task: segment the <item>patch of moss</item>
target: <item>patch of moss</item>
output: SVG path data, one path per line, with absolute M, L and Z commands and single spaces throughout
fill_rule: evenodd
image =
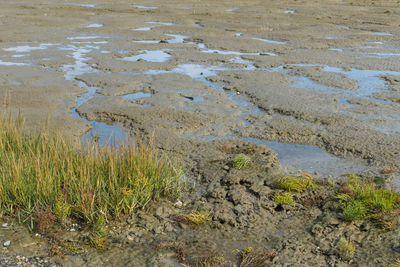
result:
M 273 197 L 273 201 L 281 205 L 290 205 L 295 203 L 295 202 L 292 195 L 289 193 L 285 192 L 283 193 L 279 193 Z
M 233 167 L 237 169 L 243 169 L 248 167 L 248 166 L 251 162 L 251 158 L 248 156 L 244 154 L 240 154 L 236 156 L 233 163 Z
M 302 177 L 284 176 L 279 178 L 275 180 L 277 187 L 289 191 L 302 192 L 307 188 L 311 187 L 316 189 L 319 187 L 318 186 L 315 182 L 310 179 Z

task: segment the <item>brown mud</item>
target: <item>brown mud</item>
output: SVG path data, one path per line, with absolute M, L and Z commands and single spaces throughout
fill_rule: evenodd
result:
M 344 223 L 331 199 L 336 190 L 328 186 L 295 195 L 296 205 L 282 208 L 270 199 L 278 192 L 271 180 L 281 173 L 299 174 L 304 171 L 322 179 L 341 179 L 350 172 L 356 172 L 368 177 L 383 177 L 388 185 L 400 186 L 400 63 L 400 4 L 396 1 L 282 1 L 164 1 L 139 2 L 102 0 L 85 2 L 24 0 L 20 1 L 1 1 L 0 6 L 0 97 L 10 96 L 8 105 L 15 113 L 19 108 L 30 130 L 46 125 L 68 136 L 90 137 L 98 132 L 102 143 L 112 134 L 121 140 L 129 134 L 146 138 L 155 134 L 155 145 L 172 156 L 181 158 L 186 171 L 187 189 L 180 200 L 183 206 L 166 201 L 123 220 L 112 223 L 108 248 L 100 253 L 86 246 L 81 251 L 60 257 L 47 258 L 50 245 L 45 238 L 33 234 L 9 221 L 0 230 L 0 242 L 12 241 L 0 255 L 0 264 L 16 264 L 18 254 L 25 257 L 22 261 L 43 265 L 87 266 L 177 266 L 181 264 L 174 255 L 173 249 L 160 249 L 160 242 L 185 245 L 188 251 L 185 264 L 194 264 L 198 258 L 214 250 L 225 255 L 226 266 L 235 266 L 239 260 L 236 252 L 250 246 L 274 252 L 275 257 L 266 263 L 275 266 L 389 266 L 400 257 L 399 231 L 383 232 L 366 223 Z M 194 227 L 173 219 L 196 210 L 210 212 L 213 221 L 204 226 Z M 353 240 L 357 248 L 354 260 L 346 261 L 337 254 L 336 244 L 342 236 Z M 234 156 L 252 147 L 252 168 L 238 171 L 231 166 Z M 61 237 L 69 242 L 84 243 L 85 230 L 67 232 Z M 382 170 L 391 170 L 389 175 L 381 175 Z

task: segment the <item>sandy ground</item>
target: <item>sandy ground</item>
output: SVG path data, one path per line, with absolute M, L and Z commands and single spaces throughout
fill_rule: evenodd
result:
M 219 158 L 213 142 L 233 142 L 246 141 L 267 146 L 276 151 L 283 171 L 294 173 L 306 171 L 325 179 L 352 172 L 378 172 L 382 168 L 398 171 L 400 167 L 400 4 L 396 1 L 235 1 L 116 1 L 49 1 L 0 1 L 0 97 L 9 97 L 8 105 L 14 113 L 19 109 L 26 120 L 26 124 L 31 130 L 45 125 L 68 136 L 89 137 L 98 134 L 102 143 L 111 135 L 123 140 L 128 134 L 146 136 L 154 134 L 158 147 L 181 156 L 189 169 L 205 158 Z M 400 180 L 393 175 L 395 185 Z

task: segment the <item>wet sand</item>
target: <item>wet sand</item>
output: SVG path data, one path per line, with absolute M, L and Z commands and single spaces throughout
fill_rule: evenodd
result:
M 149 2 L 109 1 L 68 2 L 62 1 L 1 1 L 0 6 L 0 97 L 10 96 L 9 106 L 15 113 L 19 108 L 30 130 L 45 125 L 68 136 L 76 136 L 86 139 L 98 134 L 100 143 L 105 143 L 112 135 L 122 141 L 128 135 L 146 137 L 154 134 L 157 147 L 183 158 L 188 170 L 201 165 L 205 159 L 222 157 L 216 149 L 223 143 L 249 142 L 274 149 L 274 166 L 284 172 L 294 174 L 305 171 L 323 179 L 333 179 L 352 172 L 375 176 L 384 168 L 399 170 L 400 166 L 400 36 L 400 5 L 395 1 L 376 2 L 354 1 L 325 1 L 317 4 L 312 1 L 200 1 L 153 1 Z M 400 185 L 400 177 L 396 171 L 390 178 L 396 186 Z M 192 180 L 196 180 L 196 171 L 187 171 Z

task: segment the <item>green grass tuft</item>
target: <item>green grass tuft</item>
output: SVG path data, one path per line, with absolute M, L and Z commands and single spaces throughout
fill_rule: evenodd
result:
M 0 214 L 29 218 L 37 210 L 46 210 L 49 206 L 59 221 L 63 221 L 69 217 L 85 221 L 90 224 L 96 221 L 99 216 L 99 211 L 103 211 L 106 217 L 116 217 L 122 214 L 132 214 L 136 209 L 145 207 L 149 202 L 157 200 L 162 197 L 178 197 L 182 188 L 182 169 L 172 162 L 164 155 L 160 155 L 155 152 L 151 145 L 133 144 L 128 140 L 126 144 L 100 147 L 95 144 L 83 144 L 78 140 L 70 140 L 45 132 L 28 135 L 24 133 L 21 118 L 14 118 L 0 115 Z
M 289 191 L 302 192 L 307 188 L 309 187 L 317 189 L 319 187 L 318 186 L 315 182 L 310 179 L 302 177 L 301 177 L 284 176 L 279 178 L 275 181 L 278 187 L 285 190 Z
M 354 201 L 346 202 L 342 209 L 342 214 L 345 220 L 348 221 L 354 221 L 359 220 L 365 218 L 365 217 L 367 213 L 367 209 L 361 201 L 355 200 Z
M 355 248 L 351 240 L 348 240 L 343 237 L 341 237 L 336 246 L 338 251 L 339 256 L 346 260 L 349 260 L 353 258 L 355 253 Z
M 105 248 L 108 238 L 109 230 L 107 229 L 105 220 L 103 215 L 99 215 L 94 225 L 91 233 L 89 237 L 89 245 L 97 249 L 98 250 L 102 250 Z
M 248 166 L 251 162 L 251 158 L 248 156 L 244 154 L 240 154 L 236 156 L 233 163 L 233 167 L 237 169 L 243 169 L 248 167 Z
M 275 196 L 273 197 L 273 201 L 279 204 L 284 205 L 290 205 L 295 203 L 295 202 L 292 195 L 290 193 L 284 192 L 286 193 L 279 193 Z
M 377 185 L 372 181 L 368 180 L 363 180 L 355 175 L 350 175 L 347 184 L 344 186 L 347 190 L 341 190 L 346 193 L 337 194 L 336 198 L 339 202 L 342 209 L 342 214 L 345 220 L 350 221 L 354 221 L 366 218 L 373 220 L 385 228 L 394 228 L 391 226 L 392 222 L 391 216 L 383 216 L 386 215 L 391 215 L 397 217 L 399 213 L 394 211 L 399 205 L 398 200 L 399 194 L 395 192 L 387 190 Z
M 208 212 L 200 211 L 198 212 L 193 212 L 189 215 L 185 217 L 188 222 L 193 225 L 201 225 L 207 223 L 211 221 L 210 213 Z
M 221 266 L 225 263 L 225 259 L 224 255 L 216 252 L 211 252 L 210 255 L 205 256 L 200 259 L 196 261 L 195 266 L 198 267 L 208 267 Z

